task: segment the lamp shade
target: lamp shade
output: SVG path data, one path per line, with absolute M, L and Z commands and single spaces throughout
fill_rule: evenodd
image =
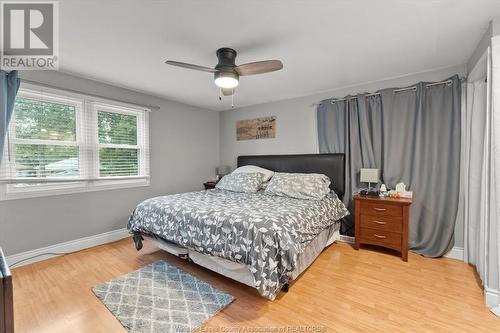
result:
M 222 176 L 230 173 L 230 167 L 226 165 L 222 165 L 217 167 L 216 168 L 216 175 Z
M 360 169 L 360 182 L 373 183 L 377 183 L 379 180 L 379 169 L 369 168 L 364 168 Z

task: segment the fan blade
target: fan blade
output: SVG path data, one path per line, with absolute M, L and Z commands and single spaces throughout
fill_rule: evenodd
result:
M 234 94 L 235 90 L 235 88 L 221 88 L 222 94 L 225 96 L 229 96 Z
M 189 69 L 213 73 L 217 72 L 217 70 L 208 67 L 202 66 L 186 63 L 174 61 L 167 60 L 165 63 L 171 65 Z
M 275 71 L 283 69 L 283 63 L 279 60 L 268 60 L 266 61 L 262 61 L 244 64 L 237 66 L 235 69 L 240 76 L 252 75 L 266 73 Z

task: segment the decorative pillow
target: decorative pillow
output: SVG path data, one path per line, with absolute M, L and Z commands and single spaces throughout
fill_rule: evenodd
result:
M 237 192 L 251 193 L 255 193 L 259 190 L 262 183 L 264 175 L 260 173 L 232 173 L 225 176 L 217 183 L 216 188 L 221 189 Z
M 263 182 L 266 182 L 270 180 L 274 174 L 274 171 L 269 170 L 267 169 L 252 165 L 247 165 L 238 168 L 233 171 L 233 173 L 259 173 L 263 174 Z
M 320 200 L 324 198 L 330 191 L 330 179 L 326 175 L 310 173 L 282 173 L 276 172 L 265 189 L 265 193 L 268 194 L 280 196 L 286 196 L 299 199 Z

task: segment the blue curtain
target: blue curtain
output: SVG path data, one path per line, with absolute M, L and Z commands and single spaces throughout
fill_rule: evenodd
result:
M 9 124 L 14 108 L 15 98 L 20 85 L 20 79 L 17 71 L 12 71 L 8 73 L 4 71 L 0 71 L 0 162 L 2 159 L 4 146 Z

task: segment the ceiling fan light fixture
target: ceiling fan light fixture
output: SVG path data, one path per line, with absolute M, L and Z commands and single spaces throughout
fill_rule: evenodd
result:
M 218 86 L 221 90 L 222 95 L 227 96 L 234 95 L 235 90 L 234 88 L 238 86 L 240 76 L 247 76 L 268 73 L 280 70 L 284 67 L 280 60 L 266 60 L 236 65 L 236 59 L 237 53 L 234 49 L 226 47 L 217 49 L 216 54 L 218 61 L 214 68 L 176 61 L 171 60 L 167 60 L 165 64 L 200 71 L 213 73 L 216 86 Z
M 231 72 L 219 72 L 215 74 L 215 83 L 218 87 L 223 88 L 235 88 L 239 83 L 238 78 L 240 77 L 236 74 Z

